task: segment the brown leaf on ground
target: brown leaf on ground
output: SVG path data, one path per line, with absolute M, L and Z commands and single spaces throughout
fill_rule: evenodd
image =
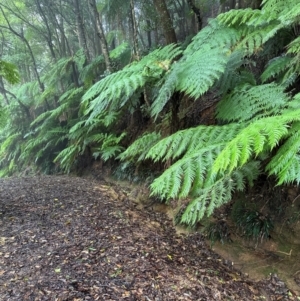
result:
M 283 282 L 276 275 L 259 283 L 249 280 L 231 266 L 227 265 L 221 258 L 208 248 L 200 234 L 177 236 L 172 225 L 165 214 L 144 210 L 138 210 L 134 204 L 127 199 L 125 194 L 105 182 L 95 182 L 81 178 L 45 176 L 41 177 L 1 179 L 0 187 L 0 301 L 41 300 L 73 301 L 86 300 L 112 300 L 171 301 L 182 300 L 186 301 L 205 300 L 298 300 L 294 293 L 288 290 Z

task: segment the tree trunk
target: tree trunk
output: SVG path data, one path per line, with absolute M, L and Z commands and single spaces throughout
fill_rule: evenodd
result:
M 132 0 L 130 0 L 130 4 L 131 18 L 132 23 L 133 37 L 133 60 L 135 59 L 139 60 L 140 59 L 139 55 L 138 42 L 138 33 L 137 24 L 135 16 L 134 5 L 134 1 Z
M 199 32 L 202 28 L 203 22 L 202 23 L 201 13 L 200 9 L 195 5 L 193 0 L 187 0 L 187 2 L 194 13 L 197 19 L 197 26 L 198 24 L 197 28 Z
M 165 36 L 166 44 L 177 43 L 177 40 L 175 31 L 173 27 L 173 23 L 168 10 L 167 7 L 165 0 L 153 0 L 153 2 L 158 14 L 160 23 L 162 27 L 164 36 Z
M 97 33 L 100 40 L 101 50 L 102 48 L 102 53 L 104 57 L 106 68 L 106 70 L 110 73 L 112 72 L 111 63 L 109 55 L 108 47 L 106 38 L 104 32 L 102 23 L 100 19 L 99 13 L 98 13 L 95 0 L 89 0 L 89 3 L 91 7 L 92 11 L 94 15 L 95 20 L 96 20 L 98 32 Z
M 86 35 L 85 32 L 83 19 L 82 14 L 80 8 L 79 0 L 74 0 L 75 11 L 76 15 L 76 25 L 78 33 L 78 38 L 80 47 L 83 48 L 86 58 L 87 62 L 91 61 L 90 60 L 90 57 L 87 45 Z

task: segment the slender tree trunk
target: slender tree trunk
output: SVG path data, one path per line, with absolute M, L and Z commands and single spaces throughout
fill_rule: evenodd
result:
M 151 29 L 150 31 L 151 26 L 151 22 L 148 18 L 146 21 L 147 27 L 147 36 L 148 48 L 150 49 L 152 46 Z
M 201 12 L 199 8 L 195 5 L 193 0 L 187 0 L 187 4 L 188 3 L 190 7 L 193 11 L 197 19 L 198 31 L 200 31 L 202 29 L 203 23 L 201 15 Z
M 131 18 L 132 23 L 133 37 L 133 59 L 137 59 L 138 60 L 140 59 L 138 45 L 138 32 L 137 25 L 134 8 L 134 1 L 132 0 L 130 0 L 130 4 Z
M 7 106 L 8 105 L 10 104 L 7 96 L 7 93 L 4 87 L 3 77 L 1 75 L 0 77 L 0 90 L 3 96 Z
M 177 43 L 177 40 L 175 31 L 173 27 L 173 23 L 168 10 L 165 0 L 153 0 L 153 3 L 156 9 L 159 16 L 159 20 L 162 27 L 166 42 L 166 44 Z
M 89 49 L 88 51 L 86 36 L 83 19 L 82 12 L 81 12 L 79 0 L 74 0 L 75 11 L 76 15 L 76 28 L 77 26 L 79 44 L 81 48 L 83 48 L 86 58 L 87 62 L 91 61 L 90 60 Z
M 45 37 L 53 59 L 56 60 L 56 56 L 52 42 L 52 32 L 51 32 L 47 17 L 43 10 L 41 6 L 41 4 L 39 0 L 37 0 L 35 1 L 39 12 L 43 19 L 43 22 L 46 26 L 47 31 L 47 35 Z
M 95 20 L 96 20 L 98 32 L 97 33 L 100 40 L 101 50 L 102 48 L 102 53 L 104 57 L 106 68 L 106 70 L 110 73 L 112 70 L 111 63 L 109 55 L 108 47 L 106 38 L 105 37 L 103 26 L 96 6 L 96 1 L 94 0 L 89 0 L 89 3 L 91 7 L 92 11 L 94 15 Z

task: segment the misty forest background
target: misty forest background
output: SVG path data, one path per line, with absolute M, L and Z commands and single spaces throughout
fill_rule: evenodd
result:
M 179 200 L 184 206 L 180 218 L 183 223 L 193 225 L 222 205 L 230 201 L 236 191 L 243 191 L 265 179 L 271 179 L 276 186 L 298 184 L 300 180 L 300 95 L 299 82 L 300 60 L 300 4 L 298 0 L 126 0 L 0 0 L 0 97 L 1 101 L 0 130 L 0 173 L 2 177 L 17 174 L 29 168 L 47 174 L 78 172 L 90 167 L 95 161 L 112 166 L 120 174 L 131 176 L 147 169 L 152 195 L 164 201 Z

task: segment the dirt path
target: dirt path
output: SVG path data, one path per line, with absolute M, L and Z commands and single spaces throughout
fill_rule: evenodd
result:
M 51 300 L 63 301 L 96 300 L 139 300 L 143 301 L 200 300 L 299 300 L 292 292 L 287 290 L 284 283 L 275 277 L 256 283 L 246 278 L 209 249 L 200 235 L 196 234 L 185 237 L 176 235 L 172 225 L 163 214 L 137 209 L 117 187 L 104 182 L 95 182 L 79 178 L 63 177 L 35 177 L 31 178 L 13 178 L 0 180 L 0 301 Z

